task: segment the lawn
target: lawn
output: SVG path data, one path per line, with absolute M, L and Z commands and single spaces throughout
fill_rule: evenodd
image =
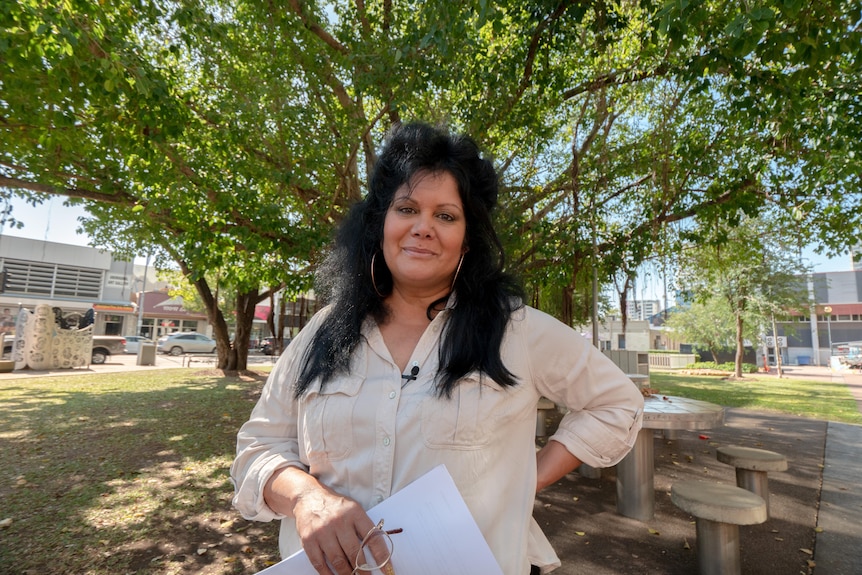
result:
M 97 575 L 252 574 L 277 561 L 277 525 L 246 522 L 231 507 L 232 487 L 228 475 L 238 427 L 246 419 L 259 392 L 265 373 L 227 377 L 216 371 L 164 370 L 0 381 L 0 573 L 35 575 Z M 729 406 L 778 411 L 820 419 L 862 424 L 862 417 L 845 386 L 823 382 L 750 376 L 741 381 L 726 381 L 719 378 L 652 373 L 651 385 L 663 393 L 707 400 Z
M 846 385 L 827 381 L 817 381 L 748 374 L 741 380 L 726 379 L 716 376 L 681 375 L 668 372 L 651 372 L 650 385 L 662 393 L 707 401 L 730 407 L 738 407 L 756 410 L 775 411 L 809 418 L 857 424 L 862 424 L 862 413 Z
M 230 506 L 233 489 L 227 472 L 233 457 L 237 427 L 247 418 L 265 375 L 226 378 L 218 372 L 167 370 L 0 381 L 0 525 L 0 573 L 101 575 L 130 573 L 143 574 L 252 574 L 277 560 L 277 525 L 245 522 Z

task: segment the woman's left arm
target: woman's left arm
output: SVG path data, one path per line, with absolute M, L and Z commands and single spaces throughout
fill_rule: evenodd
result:
M 548 444 L 548 452 L 539 456 L 539 482 L 557 479 L 581 463 L 586 463 L 594 467 L 605 467 L 616 464 L 631 449 L 642 423 L 643 398 L 637 386 L 608 358 L 575 331 L 546 314 L 529 308 L 522 326 L 530 370 L 530 376 L 539 394 L 569 409 Z
M 573 455 L 560 443 L 550 439 L 545 446 L 537 453 L 537 492 L 554 483 L 575 469 L 582 463 L 577 457 Z

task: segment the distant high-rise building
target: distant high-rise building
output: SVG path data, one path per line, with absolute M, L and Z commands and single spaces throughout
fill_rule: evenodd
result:
M 658 300 L 628 300 L 626 314 L 628 319 L 637 320 L 647 320 L 652 316 L 660 312 L 662 308 Z

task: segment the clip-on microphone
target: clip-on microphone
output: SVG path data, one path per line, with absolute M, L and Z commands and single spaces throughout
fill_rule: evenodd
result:
M 401 378 L 405 380 L 405 383 L 416 379 L 419 372 L 419 366 L 414 364 L 411 370 L 411 374 L 401 374 Z

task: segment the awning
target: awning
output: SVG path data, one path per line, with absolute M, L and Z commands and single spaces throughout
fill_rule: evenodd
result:
M 266 321 L 268 316 L 270 312 L 271 307 L 264 305 L 255 305 L 254 319 L 257 320 Z
M 92 307 L 94 311 L 100 312 L 121 313 L 136 313 L 136 308 L 133 304 L 111 303 L 94 303 Z

